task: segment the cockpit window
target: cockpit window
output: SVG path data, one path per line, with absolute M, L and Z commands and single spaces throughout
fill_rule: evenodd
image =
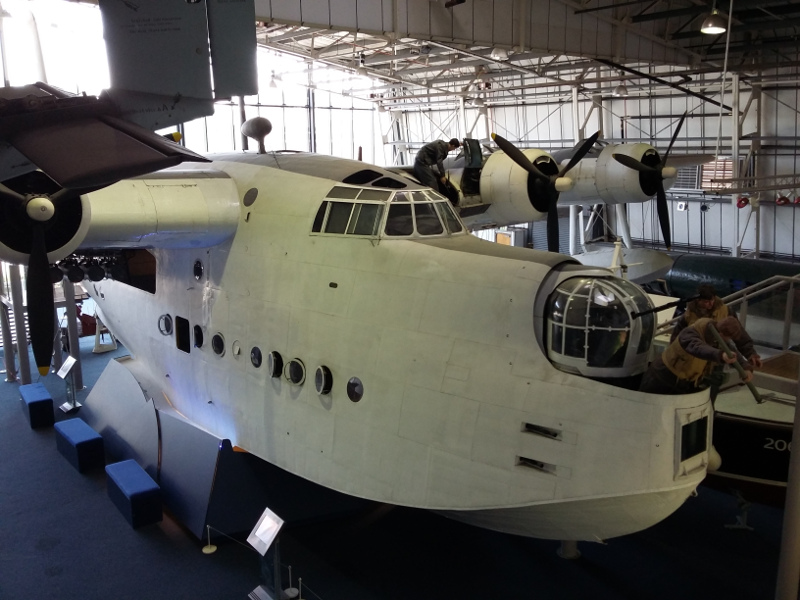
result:
M 378 226 L 383 209 L 383 205 L 373 204 L 357 204 L 354 208 L 347 231 L 348 234 L 373 236 L 377 233 Z
M 424 204 L 415 204 L 414 207 L 417 231 L 422 235 L 433 235 L 442 234 L 444 230 L 437 214 L 431 203 Z
M 329 199 L 330 198 L 355 199 L 360 191 L 359 188 L 354 188 L 339 186 L 335 186 L 328 194 Z
M 654 329 L 652 313 L 642 316 L 637 314 L 652 308 L 649 298 L 641 289 L 628 281 L 612 277 L 575 277 L 563 281 L 549 297 L 547 307 L 548 356 L 555 365 L 563 370 L 597 377 L 624 377 L 640 373 L 646 368 L 649 349 L 652 342 Z
M 412 197 L 414 202 L 430 202 L 429 198 L 426 195 L 423 191 L 415 191 L 410 194 Z
M 364 169 L 350 175 L 341 181 L 344 183 L 356 185 L 364 185 L 382 176 L 380 173 L 369 169 Z
M 391 196 L 392 192 L 387 190 L 369 189 L 362 189 L 358 196 L 358 199 L 363 201 L 367 200 L 374 201 L 384 201 L 388 200 Z
M 463 231 L 463 226 L 455 215 L 451 206 L 449 203 L 438 202 L 432 205 L 436 208 L 442 221 L 445 225 L 449 233 L 455 233 Z
M 386 235 L 393 236 L 409 236 L 413 234 L 413 216 L 411 204 L 393 204 L 390 207 L 386 223 L 385 230 Z
M 397 191 L 384 189 L 349 187 L 338 185 L 333 187 L 318 209 L 312 227 L 312 233 L 351 235 L 376 237 L 381 235 L 389 237 L 444 236 L 466 232 L 447 199 L 431 190 Z
M 354 204 L 346 202 L 331 202 L 328 217 L 325 228 L 325 233 L 345 233 L 351 214 Z

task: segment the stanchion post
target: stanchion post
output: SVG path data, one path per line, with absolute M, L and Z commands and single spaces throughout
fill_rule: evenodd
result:
M 789 470 L 785 502 L 784 516 L 777 576 L 775 600 L 797 600 L 798 594 L 798 580 L 800 576 L 800 452 L 790 452 Z M 800 440 L 800 413 L 797 409 L 797 400 L 800 396 L 800 378 L 799 376 L 795 392 L 795 411 L 792 436 L 792 440 Z

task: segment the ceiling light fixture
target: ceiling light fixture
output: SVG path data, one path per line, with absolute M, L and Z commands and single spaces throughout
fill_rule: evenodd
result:
M 623 84 L 618 84 L 615 88 L 613 92 L 613 96 L 622 97 L 627 97 L 629 94 L 627 87 Z
M 490 54 L 490 58 L 496 61 L 502 61 L 508 59 L 508 54 L 506 50 L 502 48 L 493 48 Z
M 700 30 L 703 34 L 716 35 L 724 33 L 727 29 L 727 24 L 724 18 L 719 13 L 717 9 L 714 7 L 708 17 L 704 20 Z
M 358 65 L 356 69 L 356 73 L 363 76 L 367 74 L 367 71 L 365 67 L 365 53 L 361 52 L 358 59 Z

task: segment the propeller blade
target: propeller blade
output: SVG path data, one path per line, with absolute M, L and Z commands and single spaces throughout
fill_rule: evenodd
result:
M 552 195 L 556 201 L 551 201 L 551 204 L 547 214 L 547 241 L 548 251 L 558 253 L 559 251 L 559 225 L 557 209 L 557 205 L 558 193 Z
M 23 207 L 27 199 L 24 195 L 17 192 L 0 183 L 0 198 L 5 199 L 9 199 L 18 202 Z
M 659 173 L 659 169 L 646 165 L 635 159 L 627 155 L 621 154 L 612 154 L 612 157 L 618 162 L 623 165 L 634 170 L 645 173 Z
M 26 298 L 31 344 L 38 371 L 43 376 L 47 375 L 50 365 L 53 351 L 54 329 L 54 297 L 50 271 L 45 242 L 44 228 L 42 224 L 34 222 L 32 228 L 33 237 L 26 278 Z
M 675 141 L 682 127 L 684 121 L 687 115 L 687 112 L 684 112 L 674 132 L 670 142 L 666 151 L 662 159 L 662 166 L 666 163 L 668 156 Z
M 519 149 L 510 142 L 498 134 L 492 133 L 491 136 L 500 149 L 504 151 L 515 163 L 533 175 L 540 178 L 547 179 L 549 178 L 537 168 L 533 164 Z
M 559 172 L 558 177 L 562 177 L 571 169 L 587 154 L 599 137 L 602 131 L 597 131 L 597 132 L 582 142 L 566 166 Z
M 667 250 L 671 250 L 671 235 L 668 208 L 666 194 L 663 185 L 659 185 L 656 201 L 657 211 L 659 222 L 664 240 Z

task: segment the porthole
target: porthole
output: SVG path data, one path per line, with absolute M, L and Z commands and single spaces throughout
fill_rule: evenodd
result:
M 198 325 L 193 326 L 194 346 L 198 348 L 202 348 L 204 343 L 204 336 L 202 328 Z
M 199 281 L 202 277 L 204 272 L 204 268 L 203 264 L 200 260 L 196 260 L 194 264 L 193 269 L 193 273 L 196 280 Z
M 224 339 L 222 335 L 216 332 L 212 338 L 212 348 L 213 352 L 219 356 L 224 355 L 225 351 L 225 344 Z
M 239 341 L 235 340 L 231 345 L 231 351 L 233 356 L 237 359 L 240 357 L 241 353 L 241 345 Z
M 243 198 L 243 205 L 246 207 L 250 207 L 255 201 L 258 195 L 258 188 L 250 188 L 245 194 Z
M 275 378 L 280 376 L 283 372 L 283 360 L 281 354 L 275 351 L 269 353 L 267 360 L 267 366 L 270 377 Z
M 158 326 L 161 333 L 166 336 L 171 335 L 173 331 L 173 324 L 172 317 L 168 314 L 164 314 L 159 317 Z
M 256 368 L 260 367 L 262 363 L 262 359 L 263 359 L 261 350 L 257 347 L 253 347 L 251 350 L 250 355 L 251 364 Z
M 290 361 L 286 366 L 284 370 L 284 375 L 288 381 L 296 385 L 300 385 L 304 383 L 305 377 L 305 368 L 303 362 L 296 358 Z
M 333 380 L 331 372 L 329 368 L 325 366 L 319 366 L 316 371 L 315 376 L 315 387 L 318 394 L 322 395 L 326 395 L 330 393 L 332 388 Z
M 358 402 L 362 399 L 364 392 L 363 385 L 361 381 L 358 377 L 351 377 L 347 384 L 347 394 L 350 400 L 354 402 Z

